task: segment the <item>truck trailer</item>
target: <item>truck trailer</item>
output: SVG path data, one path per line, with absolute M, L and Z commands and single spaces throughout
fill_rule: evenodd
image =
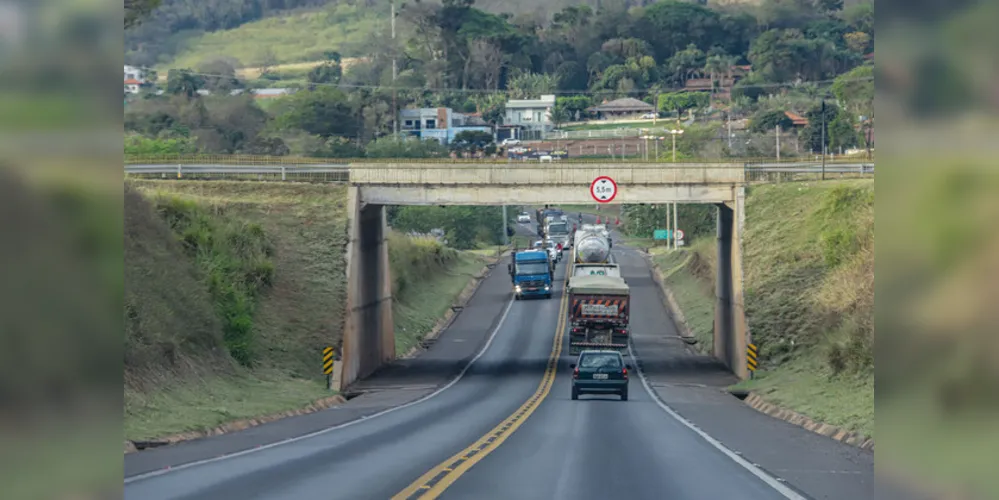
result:
M 569 295 L 567 312 L 570 337 L 570 355 L 585 349 L 611 349 L 622 350 L 628 348 L 630 288 L 621 277 L 596 274 L 590 275 L 575 275 L 570 278 L 567 289 Z

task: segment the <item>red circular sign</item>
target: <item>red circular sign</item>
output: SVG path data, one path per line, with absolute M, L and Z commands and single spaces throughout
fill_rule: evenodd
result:
M 610 177 L 606 176 L 599 176 L 591 183 L 590 190 L 591 197 L 596 201 L 600 203 L 609 203 L 616 197 L 618 189 L 616 182 Z

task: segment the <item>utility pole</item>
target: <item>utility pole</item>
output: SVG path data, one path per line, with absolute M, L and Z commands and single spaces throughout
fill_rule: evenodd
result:
M 678 232 L 678 217 L 677 202 L 673 202 L 673 231 L 672 235 L 674 244 L 672 245 L 674 250 L 678 249 L 678 239 L 679 241 L 677 230 Z
M 667 250 L 671 249 L 670 248 L 670 243 L 672 235 L 671 221 L 670 214 L 670 206 L 671 206 L 669 202 L 664 204 L 665 208 L 665 213 L 667 233 L 666 246 Z
M 728 144 L 729 154 L 732 154 L 732 130 L 731 113 L 730 109 L 727 113 L 727 120 Z
M 395 0 L 391 0 L 390 4 L 391 14 L 392 64 L 392 86 L 393 114 L 394 132 L 395 140 L 399 141 L 399 127 L 398 118 L 399 112 L 397 102 L 397 90 L 396 81 L 397 77 L 396 32 L 396 19 Z
M 507 205 L 503 204 L 502 207 L 502 216 L 503 222 L 502 226 L 503 240 L 504 245 L 509 245 L 508 224 Z
M 823 98 L 821 105 L 822 124 L 821 125 L 821 142 L 822 156 L 821 179 L 825 181 L 826 175 L 825 176 L 826 164 L 826 104 Z
M 781 154 L 780 149 L 780 138 L 781 128 L 779 124 L 777 124 L 776 127 L 776 153 L 777 161 L 780 162 L 780 158 Z

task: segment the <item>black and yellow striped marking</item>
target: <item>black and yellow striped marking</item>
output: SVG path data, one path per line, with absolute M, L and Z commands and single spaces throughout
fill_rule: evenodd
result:
M 561 353 L 564 335 L 566 313 L 568 306 L 567 294 L 563 294 L 560 304 L 555 337 L 544 375 L 535 393 L 515 412 L 481 438 L 471 445 L 429 471 L 392 498 L 392 500 L 435 499 L 474 465 L 494 450 L 525 422 L 547 396 L 555 382 L 558 362 Z M 567 283 L 569 274 L 565 277 Z
M 325 347 L 323 350 L 323 373 L 326 375 L 330 375 L 333 373 L 334 355 L 334 347 Z
M 747 366 L 750 371 L 756 371 L 758 366 L 758 349 L 756 345 L 751 343 L 747 345 Z

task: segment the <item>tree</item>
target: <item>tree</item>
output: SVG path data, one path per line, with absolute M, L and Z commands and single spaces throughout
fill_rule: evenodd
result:
M 709 94 L 702 92 L 674 92 L 659 95 L 659 106 L 661 111 L 672 111 L 677 113 L 678 121 L 684 112 L 693 109 L 704 107 L 708 105 L 710 98 Z
M 572 114 L 569 108 L 563 103 L 556 102 L 550 113 L 550 119 L 553 124 L 555 129 L 559 129 L 565 123 L 572 119 Z
M 875 93 L 873 75 L 874 66 L 864 65 L 856 68 L 836 78 L 831 88 L 838 101 L 854 116 L 860 120 L 863 142 L 866 148 L 870 151 L 870 136 L 874 126 L 874 99 Z
M 472 71 L 481 87 L 488 90 L 497 90 L 499 85 L 500 76 L 504 66 L 504 55 L 499 46 L 494 43 L 487 40 L 476 40 L 472 42 L 470 53 L 470 59 L 472 63 Z
M 642 14 L 639 23 L 639 33 L 642 39 L 649 42 L 659 60 L 666 60 L 682 49 L 692 44 L 697 48 L 706 49 L 713 45 L 715 41 L 723 38 L 722 27 L 718 13 L 704 6 L 678 0 L 664 0 L 647 7 Z
M 236 69 L 239 65 L 239 61 L 233 58 L 221 57 L 204 60 L 198 67 L 199 75 L 204 88 L 215 93 L 229 92 L 234 89 L 239 88 L 241 85 L 236 75 Z
M 791 130 L 793 123 L 783 110 L 761 110 L 751 117 L 749 127 L 752 132 L 761 133 L 769 133 L 774 130 L 779 125 L 783 131 Z
M 472 130 L 468 130 L 457 133 L 449 146 L 452 151 L 474 153 L 486 150 L 488 146 L 494 142 L 493 135 L 488 132 Z
M 125 13 L 124 22 L 124 28 L 127 30 L 136 26 L 142 22 L 161 2 L 161 0 L 124 0 L 124 9 Z
M 871 37 L 867 33 L 859 31 L 847 33 L 843 36 L 847 47 L 854 52 L 858 54 L 865 54 L 871 42 Z
M 204 84 L 204 80 L 189 69 L 171 69 L 168 73 L 168 79 L 166 89 L 166 93 L 177 95 L 183 95 L 189 98 L 193 98 L 198 95 L 197 91 L 201 89 Z
M 338 84 L 342 78 L 343 72 L 340 52 L 331 51 L 327 51 L 326 55 L 326 60 L 309 71 L 306 79 L 312 84 Z
M 253 155 L 274 156 L 285 156 L 290 153 L 290 149 L 281 138 L 275 137 L 264 137 L 258 136 L 249 141 L 242 147 L 241 152 L 247 154 Z
M 300 91 L 286 98 L 287 110 L 275 119 L 279 128 L 292 129 L 296 128 L 323 137 L 329 137 L 334 135 L 347 136 L 353 136 L 358 131 L 359 125 L 352 108 L 348 103 L 346 94 L 334 87 L 324 86 L 312 90 Z
M 536 99 L 543 95 L 553 93 L 558 87 L 558 83 L 553 75 L 532 73 L 530 72 L 521 72 L 508 81 L 508 88 L 511 98 L 516 99 Z

